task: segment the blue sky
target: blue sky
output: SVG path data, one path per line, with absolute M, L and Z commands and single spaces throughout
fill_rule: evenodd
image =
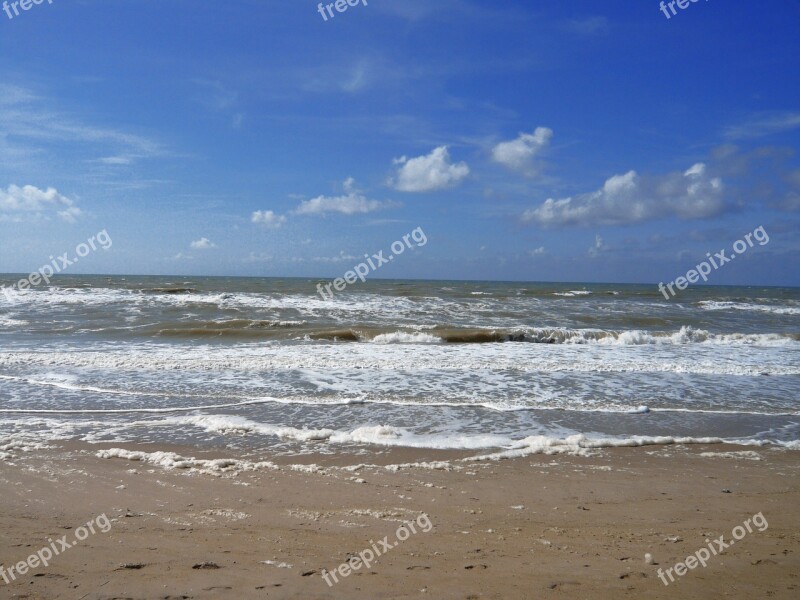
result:
M 700 0 L 667 19 L 655 0 L 543 2 L 533 0 L 368 0 L 324 20 L 311 0 L 198 2 L 194 0 L 46 0 L 10 19 L 0 11 L 0 272 L 30 272 L 104 229 L 113 238 L 113 248 L 90 255 L 71 272 L 98 273 L 335 277 L 420 226 L 429 243 L 380 270 L 380 277 L 561 281 L 657 282 L 670 280 L 762 225 L 771 238 L 711 275 L 714 284 L 800 285 L 800 4 L 787 0 L 759 4 Z

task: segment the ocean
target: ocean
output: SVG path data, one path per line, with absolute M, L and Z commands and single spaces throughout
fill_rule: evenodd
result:
M 719 441 L 800 449 L 800 288 L 692 287 L 669 301 L 652 285 L 370 280 L 324 301 L 315 289 L 323 280 L 262 278 L 63 276 L 33 290 L 0 294 L 0 459 L 4 441 L 35 446 L 65 440 L 93 442 L 183 444 L 200 448 L 234 449 L 252 455 L 365 454 L 390 447 L 456 449 L 491 458 L 538 453 L 581 452 L 591 448 Z M 12 285 L 16 279 L 6 275 L 0 285 Z

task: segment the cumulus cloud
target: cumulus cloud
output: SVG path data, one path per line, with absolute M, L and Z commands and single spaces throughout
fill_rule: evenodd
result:
M 529 176 L 536 176 L 541 170 L 541 164 L 535 161 L 535 157 L 541 153 L 549 144 L 554 132 L 550 129 L 545 127 L 537 127 L 533 134 L 521 133 L 516 139 L 499 143 L 492 149 L 492 157 L 494 161 L 504 165 L 508 168 L 522 173 Z
M 339 196 L 327 196 L 321 195 L 315 198 L 302 202 L 296 211 L 297 214 L 306 215 L 320 215 L 331 212 L 347 215 L 361 214 L 365 214 L 379 210 L 387 207 L 387 203 L 376 200 L 369 200 L 364 196 L 353 193 Z
M 675 217 L 686 220 L 707 218 L 721 213 L 725 207 L 723 199 L 723 184 L 720 178 L 709 175 L 705 164 L 697 163 L 683 173 L 675 172 L 662 176 L 639 176 L 634 170 L 609 178 L 600 190 L 560 199 L 548 199 L 537 207 L 526 210 L 521 217 L 523 221 L 553 228 L 570 226 L 621 225 L 642 222 L 660 218 Z
M 545 254 L 546 250 L 544 246 L 541 246 L 537 248 L 529 251 L 529 255 L 533 257 L 541 256 Z
M 409 192 L 423 192 L 437 190 L 454 186 L 464 179 L 471 172 L 466 163 L 462 162 L 455 164 L 451 162 L 447 146 L 441 146 L 434 149 L 430 154 L 409 159 L 405 156 L 394 160 L 394 164 L 401 165 L 398 169 L 396 176 L 389 179 L 389 185 L 400 191 Z
M 294 213 L 301 215 L 323 215 L 327 213 L 337 213 L 345 215 L 365 214 L 397 206 L 395 202 L 373 200 L 367 199 L 360 190 L 356 189 L 355 180 L 351 177 L 343 182 L 344 194 L 337 196 L 329 196 L 321 195 L 313 199 L 302 201 Z
M 275 214 L 272 210 L 267 210 L 263 211 L 256 211 L 252 213 L 251 220 L 252 223 L 275 229 L 280 227 L 287 222 L 287 218 L 284 216 Z
M 61 194 L 55 188 L 49 187 L 45 191 L 29 184 L 22 187 L 11 185 L 5 190 L 0 189 L 0 217 L 15 220 L 20 220 L 25 216 L 41 216 L 50 211 L 55 211 L 61 219 L 67 222 L 74 223 L 82 213 L 72 200 Z
M 216 248 L 217 246 L 207 238 L 203 237 L 201 239 L 191 242 L 190 247 L 194 249 L 202 250 Z

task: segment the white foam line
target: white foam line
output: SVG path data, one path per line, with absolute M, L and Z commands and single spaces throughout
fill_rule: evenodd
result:
M 358 403 L 418 407 L 482 408 L 498 412 L 543 411 L 555 411 L 589 413 L 606 413 L 613 414 L 646 415 L 646 412 L 640 412 L 640 406 L 634 407 L 604 408 L 545 406 L 528 406 L 500 407 L 487 403 L 430 402 L 418 403 L 405 401 L 383 400 L 363 400 Z M 750 415 L 763 416 L 800 416 L 800 411 L 788 412 L 772 412 L 733 410 L 694 409 L 684 408 L 653 408 L 648 406 L 648 412 L 662 412 L 667 413 L 672 412 L 710 414 Z M 318 403 L 319 406 L 325 406 L 327 403 Z M 290 399 L 285 403 L 293 403 Z
M 235 408 L 239 406 L 252 406 L 262 404 L 300 404 L 308 406 L 347 406 L 355 404 L 375 404 L 393 406 L 408 406 L 418 408 L 456 408 L 467 409 L 476 408 L 499 412 L 546 411 L 555 411 L 585 413 L 601 413 L 631 415 L 645 415 L 649 412 L 721 415 L 746 415 L 770 417 L 793 417 L 800 416 L 800 411 L 788 412 L 769 412 L 745 410 L 720 410 L 681 408 L 648 408 L 647 412 L 639 412 L 638 408 L 600 408 L 552 406 L 526 406 L 500 407 L 485 403 L 434 402 L 420 403 L 389 400 L 367 400 L 359 398 L 351 398 L 325 402 L 317 402 L 305 400 L 294 400 L 290 398 L 251 398 L 238 402 L 194 406 L 159 408 L 91 409 L 44 409 L 4 408 L 0 405 L 0 413 L 17 414 L 44 415 L 77 414 L 119 414 L 188 412 L 200 410 L 212 410 L 220 408 Z M 143 394 L 141 395 L 187 398 L 195 398 L 200 395 L 162 394 Z
M 711 365 L 707 356 L 700 360 L 658 362 L 655 357 L 642 361 L 641 357 L 623 353 L 617 358 L 625 362 L 575 363 L 578 346 L 560 345 L 561 350 L 554 355 L 541 355 L 539 344 L 498 344 L 491 348 L 475 349 L 462 354 L 451 345 L 392 346 L 368 344 L 361 345 L 353 344 L 345 355 L 340 354 L 338 348 L 316 347 L 271 347 L 263 354 L 247 354 L 234 356 L 219 349 L 212 359 L 192 356 L 169 365 L 174 358 L 160 352 L 147 355 L 122 355 L 109 352 L 71 353 L 11 353 L 0 352 L 0 367 L 85 368 L 144 370 L 160 373 L 205 370 L 242 372 L 252 369 L 317 369 L 335 366 L 340 369 L 353 369 L 368 366 L 380 371 L 429 368 L 432 361 L 436 362 L 437 370 L 442 372 L 461 371 L 471 368 L 485 368 L 486 359 L 496 359 L 498 369 L 510 374 L 519 373 L 598 373 L 693 374 L 719 376 L 723 375 L 752 378 L 766 373 L 779 377 L 800 375 L 800 367 L 792 365 L 762 364 Z M 782 348 L 781 357 L 790 353 Z M 405 349 L 397 355 L 397 348 Z
M 34 385 L 39 385 L 48 386 L 76 391 L 88 391 L 108 394 L 163 397 L 171 395 L 169 394 L 148 392 L 135 392 L 123 390 L 118 390 L 88 386 L 73 385 L 59 382 L 39 380 L 27 377 L 20 377 L 0 375 L 0 379 L 7 380 L 19 381 Z M 198 395 L 194 395 L 186 397 L 201 397 Z
M 277 401 L 273 399 L 265 399 L 261 400 L 252 400 L 244 402 L 190 407 L 148 408 L 126 409 L 72 409 L 66 410 L 44 409 L 8 409 L 0 407 L 0 412 L 4 413 L 19 414 L 116 414 L 149 413 L 190 412 L 192 411 L 217 409 L 268 403 Z
M 110 409 L 13 409 L 0 407 L 0 413 L 19 414 L 121 414 L 187 412 L 202 410 L 208 410 L 274 403 L 283 405 L 298 404 L 321 407 L 332 406 L 344 406 L 356 404 L 369 404 L 425 408 L 430 407 L 442 407 L 467 409 L 480 408 L 497 412 L 552 411 L 638 415 L 646 415 L 646 412 L 639 412 L 637 408 L 601 408 L 542 406 L 499 407 L 486 403 L 429 402 L 421 403 L 387 400 L 369 400 L 356 398 L 335 400 L 328 402 L 319 402 L 287 398 L 251 398 L 240 402 L 186 407 Z M 800 411 L 788 412 L 774 412 L 731 410 L 694 409 L 684 408 L 648 408 L 648 412 L 705 414 L 720 415 L 745 415 L 778 417 L 783 416 L 800 416 Z M 141 393 L 145 395 L 168 397 L 199 397 L 199 395 L 163 394 Z
M 790 412 L 769 412 L 755 411 L 733 410 L 690 409 L 686 408 L 649 408 L 650 412 L 671 412 L 690 413 L 713 414 L 749 415 L 762 416 L 800 416 L 800 411 Z M 607 410 L 602 409 L 585 412 L 618 412 L 616 411 Z M 579 409 L 564 409 L 567 410 L 581 410 Z
M 510 448 L 505 448 L 493 453 L 467 457 L 454 461 L 463 464 L 478 464 L 485 462 L 525 457 L 538 454 L 554 455 L 593 456 L 592 451 L 618 447 L 631 447 L 699 444 L 708 445 L 725 443 L 743 445 L 740 441 L 717 438 L 703 438 L 660 436 L 637 436 L 621 439 L 603 438 L 594 440 L 580 434 L 561 439 L 532 436 L 519 441 Z M 120 448 L 105 449 L 94 453 L 98 458 L 107 459 L 117 458 L 148 463 L 167 469 L 185 469 L 213 474 L 263 470 L 280 470 L 284 469 L 309 473 L 327 474 L 325 469 L 317 465 L 292 465 L 280 466 L 270 461 L 256 463 L 241 459 L 207 459 L 187 458 L 171 452 L 153 452 L 131 451 Z M 385 466 L 385 470 L 394 471 L 411 468 L 423 468 L 435 470 L 460 470 L 464 468 L 447 461 L 438 461 L 430 463 L 411 463 Z M 352 472 L 364 468 L 379 468 L 375 465 L 360 464 L 347 467 L 331 467 L 339 470 Z M 797 449 L 797 441 L 784 446 L 785 449 Z M 758 444 L 766 446 L 770 442 Z

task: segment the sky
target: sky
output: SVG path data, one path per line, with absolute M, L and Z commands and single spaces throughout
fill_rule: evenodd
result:
M 712 273 L 709 284 L 800 286 L 800 2 L 769 0 L 765 3 L 681 0 L 661 10 L 658 0 L 363 0 L 341 12 L 309 0 L 45 0 L 0 12 L 0 272 L 29 273 L 104 230 L 113 243 L 69 267 L 71 273 L 111 274 L 336 277 L 420 227 L 429 241 L 380 268 L 379 278 L 646 283 L 675 280 L 700 262 L 762 226 L 769 237 Z

